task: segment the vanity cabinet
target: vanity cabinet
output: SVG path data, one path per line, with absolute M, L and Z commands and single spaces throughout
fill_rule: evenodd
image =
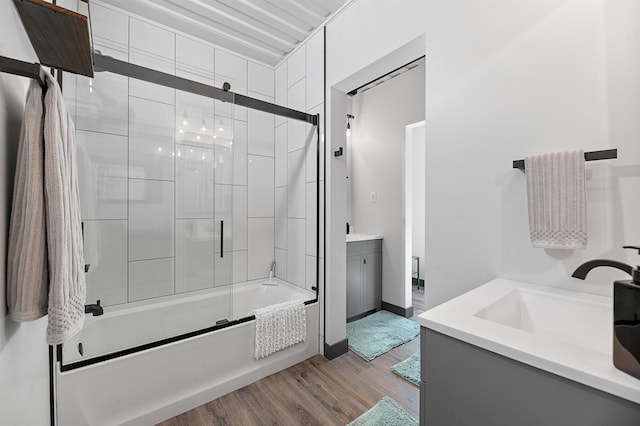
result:
M 381 306 L 382 288 L 382 240 L 378 239 L 357 241 L 347 243 L 347 275 L 346 280 L 347 292 L 346 296 L 347 302 L 347 319 L 350 320 L 356 319 L 368 312 L 375 310 L 380 310 Z

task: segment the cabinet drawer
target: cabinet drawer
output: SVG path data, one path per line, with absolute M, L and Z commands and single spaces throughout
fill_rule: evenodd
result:
M 347 243 L 347 256 L 353 256 L 374 253 L 382 253 L 382 240 L 371 240 L 369 241 L 365 241 L 351 242 Z

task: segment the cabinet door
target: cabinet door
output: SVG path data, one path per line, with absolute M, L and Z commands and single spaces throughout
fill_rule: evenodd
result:
M 346 282 L 347 292 L 346 296 L 347 304 L 347 318 L 350 318 L 361 313 L 362 303 L 362 270 L 363 256 L 348 256 L 347 259 L 346 272 L 347 270 Z
M 382 261 L 380 252 L 363 255 L 363 310 L 380 309 L 381 302 L 382 276 L 382 271 L 381 269 Z

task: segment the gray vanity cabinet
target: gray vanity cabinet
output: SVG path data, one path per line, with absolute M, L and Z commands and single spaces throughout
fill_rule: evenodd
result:
M 381 308 L 382 285 L 382 241 L 381 239 L 363 241 L 347 242 L 347 320 L 356 319 L 364 313 Z

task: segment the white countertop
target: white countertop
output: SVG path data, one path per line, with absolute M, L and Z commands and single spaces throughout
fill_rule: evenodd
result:
M 362 234 L 358 233 L 352 233 L 350 234 L 346 234 L 346 241 L 347 243 L 354 242 L 366 241 L 375 240 L 379 240 L 383 239 L 383 236 L 379 235 Z
M 613 317 L 613 297 L 601 296 L 503 279 L 496 279 L 429 310 L 418 316 L 418 322 L 424 327 L 524 363 L 617 396 L 636 403 L 640 403 L 640 380 L 633 377 L 615 368 L 612 361 Z M 510 314 L 505 314 L 504 306 L 512 306 Z

